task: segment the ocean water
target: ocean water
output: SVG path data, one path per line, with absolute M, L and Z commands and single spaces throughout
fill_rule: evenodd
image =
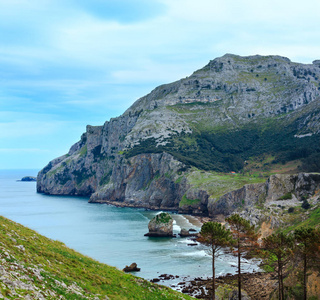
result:
M 52 239 L 64 242 L 67 246 L 76 250 L 99 261 L 121 269 L 130 264 L 136 262 L 141 271 L 134 274 L 149 280 L 157 277 L 162 274 L 168 274 L 180 276 L 175 280 L 159 282 L 163 284 L 172 285 L 185 278 L 206 277 L 211 276 L 211 259 L 203 245 L 187 246 L 191 241 L 187 238 L 152 238 L 143 236 L 148 232 L 148 223 L 158 212 L 141 209 L 121 208 L 103 204 L 88 204 L 88 198 L 60 196 L 50 196 L 36 193 L 36 183 L 16 181 L 27 175 L 36 176 L 38 170 L 0 170 L 0 215 L 8 218 L 23 225 L 35 230 L 39 233 Z M 216 264 L 216 274 L 236 273 L 236 258 L 230 255 L 221 255 Z M 174 233 L 179 233 L 181 228 L 193 228 L 200 231 L 199 225 L 183 215 L 173 214 L 174 222 Z M 257 268 L 256 263 L 246 261 L 243 265 L 243 272 L 249 272 Z

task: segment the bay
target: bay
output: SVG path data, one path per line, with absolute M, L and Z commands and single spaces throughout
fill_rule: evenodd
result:
M 134 274 L 149 280 L 157 277 L 162 274 L 170 274 L 180 276 L 174 280 L 160 282 L 167 285 L 174 284 L 186 278 L 207 277 L 211 276 L 211 258 L 206 254 L 204 246 L 200 245 L 194 246 L 187 246 L 191 241 L 187 238 L 152 238 L 143 236 L 148 232 L 148 223 L 158 212 L 141 209 L 121 208 L 104 204 L 89 204 L 87 198 L 62 196 L 53 196 L 36 193 L 36 182 L 26 182 L 16 181 L 25 176 L 37 176 L 37 170 L 0 170 L 0 215 L 26 226 L 49 238 L 61 241 L 71 248 L 106 264 L 122 269 L 127 265 L 136 262 L 141 271 Z M 230 255 L 220 256 L 216 264 L 217 274 L 235 273 L 236 258 Z M 195 222 L 189 222 L 189 218 L 173 213 L 174 223 L 174 233 L 178 234 L 181 228 L 193 228 L 200 231 L 199 225 Z M 248 261 L 244 266 L 244 272 L 249 272 L 257 268 L 256 264 Z

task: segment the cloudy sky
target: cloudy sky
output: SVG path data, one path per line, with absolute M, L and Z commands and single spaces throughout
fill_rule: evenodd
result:
M 52 159 L 66 153 L 72 144 L 78 141 L 87 124 L 101 125 L 112 117 L 119 116 L 137 99 L 161 84 L 177 80 L 204 66 L 210 60 L 228 53 L 243 55 L 266 55 L 275 54 L 289 57 L 292 61 L 308 63 L 320 58 L 320 0 L 267 0 L 126 0 L 0 0 L 0 169 L 27 168 L 41 169 Z

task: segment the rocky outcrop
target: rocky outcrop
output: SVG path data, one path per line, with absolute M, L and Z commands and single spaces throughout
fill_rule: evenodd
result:
M 192 230 L 188 229 L 182 228 L 179 234 L 182 237 L 197 237 L 199 234 Z M 196 243 L 195 245 L 197 245 Z
M 259 184 L 248 184 L 244 186 L 240 189 L 230 192 L 222 196 L 217 199 L 210 199 L 208 203 L 208 207 L 209 215 L 220 215 L 218 214 L 226 215 L 230 214 L 240 207 L 251 207 L 258 203 L 265 193 L 266 188 L 264 183 Z
M 209 199 L 208 206 L 208 211 L 210 216 L 213 216 L 221 214 L 226 216 L 237 210 L 241 209 L 244 212 L 249 212 L 248 208 L 251 209 L 251 213 L 247 214 L 247 218 L 252 220 L 252 224 L 256 225 L 261 218 L 258 211 L 252 211 L 252 208 L 256 205 L 267 205 L 274 204 L 278 205 L 283 197 L 289 194 L 290 199 L 285 199 L 280 202 L 285 202 L 292 199 L 290 198 L 292 197 L 300 201 L 307 197 L 308 198 L 314 195 L 320 187 L 320 174 L 316 173 L 300 173 L 295 175 L 283 174 L 278 174 L 270 176 L 265 183 L 249 184 L 244 186 L 240 189 L 230 192 L 216 199 Z
M 140 268 L 138 268 L 136 263 L 132 263 L 130 266 L 126 266 L 123 270 L 125 272 L 139 272 L 140 270 Z
M 32 176 L 25 176 L 20 180 L 23 181 L 28 181 L 28 182 L 32 181 L 36 181 L 36 177 Z
M 173 237 L 173 220 L 170 214 L 168 213 L 161 213 L 157 215 L 149 222 L 148 226 L 149 232 L 144 236 L 155 237 Z
M 130 163 L 117 164 L 113 169 L 110 182 L 96 192 L 91 195 L 89 202 L 118 204 L 123 206 L 144 207 L 155 209 L 163 209 L 178 210 L 179 199 L 181 199 L 181 187 L 186 183 L 175 183 L 174 178 L 179 169 L 183 168 L 183 164 L 173 158 L 174 157 L 166 153 L 159 154 L 142 154 L 134 157 L 127 161 Z

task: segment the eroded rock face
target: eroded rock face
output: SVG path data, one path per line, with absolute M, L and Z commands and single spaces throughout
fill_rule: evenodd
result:
M 306 196 L 313 196 L 320 187 L 320 174 L 316 173 L 300 173 L 295 175 L 281 174 L 271 175 L 265 183 L 251 184 L 246 185 L 239 189 L 228 193 L 216 199 L 209 199 L 208 206 L 209 215 L 213 216 L 221 214 L 226 216 L 238 209 L 241 208 L 245 211 L 246 208 L 251 208 L 257 204 L 264 204 L 273 203 L 288 193 L 297 200 L 301 200 Z M 258 215 L 255 219 L 259 220 Z
M 164 212 L 157 215 L 149 222 L 148 226 L 149 232 L 144 236 L 155 237 L 172 237 L 173 235 L 173 220 L 170 214 L 165 212 Z
M 209 199 L 208 206 L 209 215 L 217 215 L 221 214 L 226 216 L 230 214 L 240 207 L 245 207 L 249 206 L 250 207 L 256 204 L 263 196 L 266 188 L 264 183 L 257 184 L 249 184 L 244 186 L 240 189 L 230 192 L 224 195 L 217 199 Z

